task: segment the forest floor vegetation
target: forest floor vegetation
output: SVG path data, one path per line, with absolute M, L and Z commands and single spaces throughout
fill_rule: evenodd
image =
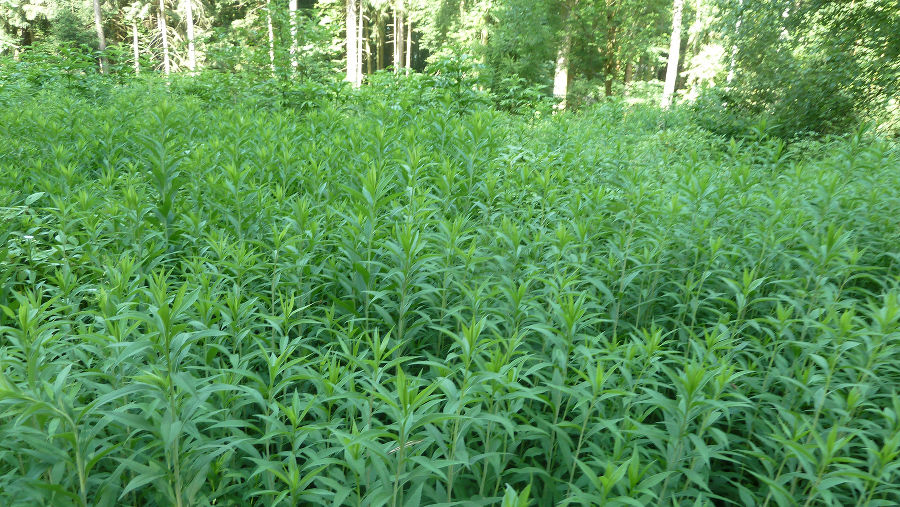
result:
M 0 79 L 0 505 L 636 505 L 887 506 L 900 504 L 900 249 L 900 149 L 863 128 L 845 136 L 786 144 L 760 124 L 741 138 L 725 139 L 697 125 L 690 111 L 612 100 L 555 116 L 545 104 L 520 115 L 499 111 L 459 83 L 375 84 L 358 91 L 309 83 L 283 88 L 248 87 L 225 74 L 113 84 L 73 72 L 40 81 L 20 67 Z

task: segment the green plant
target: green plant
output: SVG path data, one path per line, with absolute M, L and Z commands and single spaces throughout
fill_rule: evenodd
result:
M 401 79 L 380 74 L 359 91 L 340 84 L 280 84 L 251 76 L 201 75 L 195 80 L 98 82 L 95 94 L 60 85 L 35 86 L 28 63 L 2 76 L 0 123 L 0 454 L 0 504 L 5 505 L 762 505 L 892 505 L 900 501 L 900 368 L 900 283 L 896 211 L 900 206 L 900 150 L 863 127 L 850 135 L 786 144 L 766 121 L 739 117 L 743 136 L 726 140 L 703 128 L 689 111 L 607 100 L 574 113 L 528 117 L 487 108 L 472 76 L 451 61 L 460 81 L 444 72 Z M 434 79 L 451 79 L 449 86 L 430 92 Z M 440 98 L 451 91 L 465 99 L 457 104 Z

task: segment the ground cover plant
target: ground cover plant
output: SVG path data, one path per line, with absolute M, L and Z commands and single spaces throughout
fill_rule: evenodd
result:
M 12 77 L 0 92 L 0 475 L 0 505 L 779 505 L 897 505 L 900 501 L 900 401 L 898 397 L 900 152 L 862 129 L 844 137 L 787 146 L 758 125 L 753 135 L 731 142 L 692 124 L 688 113 L 609 101 L 584 111 L 541 118 L 507 115 L 475 102 L 461 110 L 456 101 L 421 102 L 410 92 L 365 89 L 346 95 L 319 94 L 301 107 L 267 99 L 207 100 L 175 84 L 90 85 L 79 93 L 53 86 L 36 87 Z

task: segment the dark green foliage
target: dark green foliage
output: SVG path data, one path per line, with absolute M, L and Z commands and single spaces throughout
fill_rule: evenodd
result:
M 735 77 L 728 93 L 734 101 L 735 115 L 767 114 L 780 136 L 789 137 L 810 133 L 819 134 L 849 132 L 862 121 L 883 123 L 886 130 L 897 130 L 896 101 L 900 94 L 900 30 L 900 3 L 896 0 L 868 0 L 864 1 L 820 0 L 797 2 L 790 0 L 743 0 L 740 8 L 732 8 L 735 2 L 719 2 L 730 6 L 721 20 L 723 33 L 736 50 Z
M 90 21 L 85 12 L 70 8 L 62 8 L 54 17 L 51 30 L 55 44 L 63 44 L 67 43 L 71 44 L 88 46 L 96 49 L 96 34 L 89 29 Z
M 27 68 L 0 74 L 0 493 L 2 506 L 67 505 L 896 505 L 900 500 L 900 367 L 899 243 L 900 152 L 862 130 L 847 138 L 787 146 L 758 124 L 755 137 L 727 142 L 692 124 L 688 114 L 609 102 L 583 111 L 529 121 L 487 108 L 476 99 L 461 108 L 458 96 L 422 98 L 416 79 L 454 79 L 453 71 L 353 90 L 314 83 L 283 90 L 204 74 L 194 81 L 97 86 L 97 96 L 27 82 Z

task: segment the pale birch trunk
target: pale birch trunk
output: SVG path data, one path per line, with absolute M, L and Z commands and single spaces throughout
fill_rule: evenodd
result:
M 680 46 L 681 42 L 681 29 L 684 0 L 674 0 L 673 7 L 673 19 L 666 75 L 662 99 L 661 100 L 661 107 L 668 108 L 671 104 L 673 99 L 678 71 Z
M 568 5 L 564 3 L 562 7 L 563 29 L 563 36 L 557 51 L 557 55 L 554 74 L 554 79 L 553 94 L 559 101 L 556 108 L 560 110 L 565 109 L 568 90 L 569 70 L 569 56 L 571 49 L 572 40 L 569 19 L 570 14 Z
M 289 15 L 291 43 L 290 50 L 290 57 L 292 72 L 296 74 L 299 65 L 298 60 L 299 49 L 298 32 L 297 20 L 296 20 L 298 5 L 298 0 L 289 0 Z
M 732 46 L 729 65 L 729 68 L 726 81 L 729 85 L 733 81 L 736 71 L 736 60 L 738 52 L 738 47 L 736 42 Z M 735 23 L 735 37 L 739 35 L 742 22 L 744 0 L 739 0 L 739 8 L 738 17 Z
M 165 13 L 164 0 L 160 0 L 160 10 L 158 18 L 158 23 L 160 31 L 163 50 L 163 58 L 164 74 L 168 77 L 170 73 L 170 61 L 168 47 L 167 25 L 165 17 Z
M 266 0 L 266 17 L 269 52 L 270 67 L 272 75 L 274 76 L 276 71 L 274 48 L 274 33 L 271 12 L 271 0 Z
M 100 54 L 100 69 L 102 74 L 106 74 L 108 71 L 108 62 L 106 54 L 106 45 L 105 36 L 102 23 L 102 14 L 100 0 L 93 0 L 93 5 L 94 23 L 98 41 L 98 46 Z
M 363 22 L 364 16 L 364 11 L 362 3 L 362 0 L 359 0 L 359 4 L 357 6 L 358 22 L 357 27 L 357 35 L 356 68 L 355 72 L 356 80 L 355 84 L 357 87 L 361 86 L 363 71 L 362 73 L 363 65 L 363 53 L 364 31 L 364 26 Z
M 402 33 L 402 24 L 400 21 L 400 16 L 396 4 L 395 4 L 393 12 L 394 12 L 394 33 L 393 42 L 394 54 L 393 59 L 394 73 L 398 73 L 401 65 L 402 41 L 403 40 Z
M 356 70 L 357 54 L 357 21 L 356 0 L 346 0 L 347 4 L 346 27 L 347 73 L 346 80 L 355 86 L 357 82 Z
M 407 11 L 407 19 L 406 42 L 406 72 L 408 76 L 411 71 L 412 53 L 412 22 Z

